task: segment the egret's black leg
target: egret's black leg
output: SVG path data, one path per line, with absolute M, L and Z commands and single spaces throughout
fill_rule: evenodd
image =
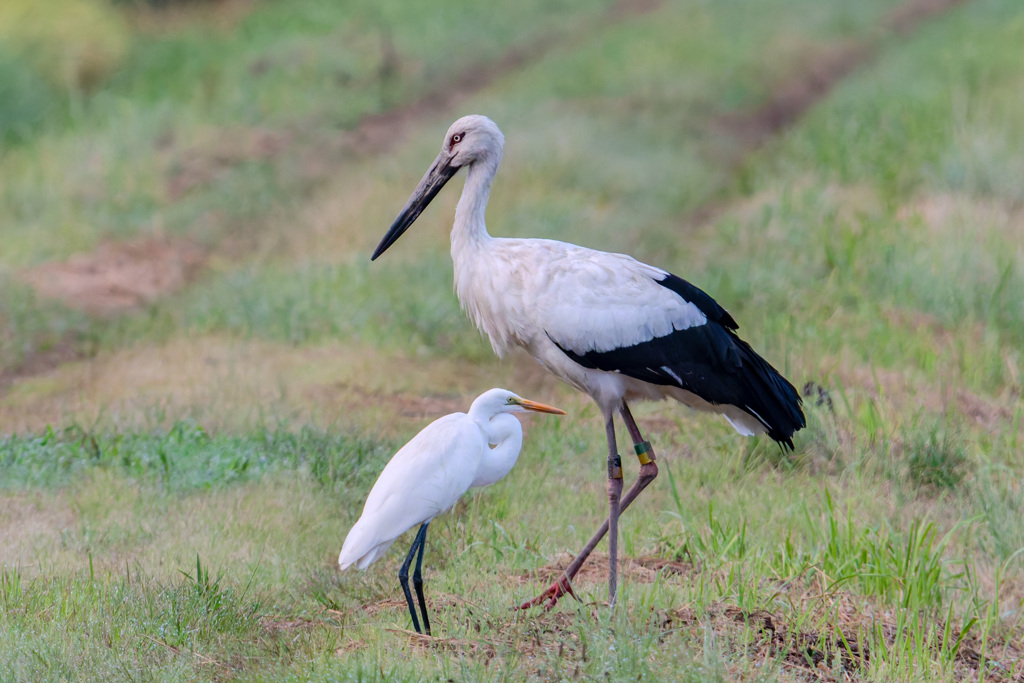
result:
M 408 583 L 408 571 L 415 553 L 422 543 L 422 539 L 425 534 L 425 523 L 420 529 L 416 536 L 408 554 L 400 569 L 398 576 L 401 585 L 409 608 L 414 629 L 418 633 L 422 633 L 410 590 Z
M 624 401 L 620 410 L 641 463 L 640 475 L 630 489 L 622 496 L 619 507 L 619 513 L 624 512 L 641 492 L 650 484 L 658 474 L 658 470 L 653 451 L 649 443 L 642 440 L 642 436 L 625 402 Z M 546 609 L 551 609 L 564 594 L 574 595 L 571 582 L 594 549 L 610 528 L 610 520 L 606 520 L 603 524 L 568 566 L 561 577 L 540 595 L 520 605 L 520 610 L 543 604 Z
M 425 546 L 425 539 L 429 522 L 422 525 L 418 534 L 419 546 L 419 551 L 417 559 L 416 566 L 413 576 L 413 582 L 419 604 L 422 614 L 424 629 L 426 635 L 431 635 L 431 631 L 425 601 L 421 571 L 423 557 Z

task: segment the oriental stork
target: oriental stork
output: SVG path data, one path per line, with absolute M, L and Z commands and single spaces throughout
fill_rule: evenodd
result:
M 697 410 L 720 413 L 742 435 L 766 434 L 785 448 L 793 449 L 792 434 L 806 425 L 796 388 L 736 334 L 737 322 L 703 290 L 674 275 L 621 254 L 603 252 L 555 240 L 493 238 L 487 231 L 484 217 L 490 189 L 502 156 L 504 137 L 496 124 L 487 117 L 472 114 L 454 122 L 445 136 L 440 152 L 371 257 L 375 260 L 400 238 L 442 188 L 464 166 L 467 170 L 464 189 L 457 205 L 451 239 L 455 291 L 463 308 L 500 357 L 514 347 L 521 347 L 552 374 L 593 398 L 605 419 L 607 444 L 609 517 L 555 583 L 523 607 L 544 604 L 550 609 L 571 587 L 571 581 L 603 535 L 609 531 L 609 603 L 615 603 L 617 579 L 617 528 L 619 515 L 658 474 L 653 449 L 643 437 L 630 412 L 628 401 L 671 398 Z M 640 476 L 623 497 L 622 472 L 613 419 L 617 412 L 625 423 L 640 462 Z

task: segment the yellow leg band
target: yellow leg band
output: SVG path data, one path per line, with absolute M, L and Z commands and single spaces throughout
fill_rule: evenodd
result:
M 623 475 L 621 465 L 621 459 L 617 454 L 613 460 L 609 461 L 608 468 L 608 479 L 622 479 Z
M 655 460 L 655 455 L 651 444 L 649 441 L 645 441 L 634 446 L 639 461 L 641 465 L 649 464 Z

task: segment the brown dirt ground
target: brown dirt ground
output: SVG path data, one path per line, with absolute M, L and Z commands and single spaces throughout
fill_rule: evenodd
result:
M 184 240 L 143 237 L 124 242 L 107 242 L 91 253 L 72 255 L 67 261 L 46 263 L 23 272 L 22 277 L 44 297 L 60 300 L 67 305 L 93 314 L 105 315 L 129 308 L 142 306 L 185 286 L 202 267 L 207 255 L 194 243 Z
M 889 648 L 908 636 L 907 632 L 901 633 L 893 610 L 866 598 L 829 587 L 821 576 L 804 580 L 780 581 L 776 588 L 782 600 L 813 615 L 804 623 L 819 625 L 812 629 L 799 629 L 787 623 L 783 616 L 762 609 L 748 610 L 726 603 L 714 603 L 701 615 L 688 606 L 665 610 L 655 610 L 652 614 L 665 639 L 683 631 L 697 638 L 707 627 L 745 647 L 749 659 L 766 663 L 781 662 L 783 668 L 802 681 L 859 681 L 857 672 L 871 661 L 872 654 L 865 634 L 878 630 Z M 979 680 L 983 651 L 989 663 L 985 678 L 994 681 L 1024 682 L 1024 641 L 1018 636 L 991 636 L 985 645 L 980 634 L 968 630 L 954 657 L 954 672 L 958 680 Z M 620 573 L 626 582 L 651 583 L 656 580 L 683 581 L 707 580 L 708 568 L 652 556 L 622 559 Z M 608 580 L 607 555 L 595 553 L 577 576 L 576 583 L 599 591 Z M 558 578 L 571 558 L 566 553 L 553 563 L 527 574 L 510 577 L 514 582 L 546 584 Z M 548 632 L 562 632 L 558 625 L 558 611 L 548 614 L 535 609 L 539 621 L 554 620 L 546 627 Z M 922 625 L 939 635 L 943 633 L 945 624 L 940 617 L 923 617 Z M 741 633 L 748 627 L 760 636 L 745 640 Z M 954 641 L 962 635 L 955 623 L 950 632 Z M 944 647 L 941 636 L 937 635 L 936 648 Z M 837 674 L 836 662 L 841 662 L 843 671 Z M 572 635 L 569 629 L 561 635 Z
M 659 643 L 683 635 L 701 642 L 707 629 L 739 649 L 745 659 L 769 668 L 780 665 L 786 680 L 842 682 L 862 680 L 860 674 L 874 655 L 867 633 L 879 633 L 887 648 L 895 646 L 909 635 L 899 629 L 893 610 L 865 598 L 825 588 L 818 579 L 780 583 L 777 590 L 786 600 L 811 614 L 802 628 L 789 623 L 784 615 L 761 609 L 749 610 L 720 601 L 699 612 L 687 605 L 666 609 L 651 609 L 651 626 L 659 631 Z M 525 662 L 547 662 L 555 652 L 566 664 L 565 674 L 569 679 L 580 676 L 579 665 L 587 660 L 586 646 L 579 641 L 577 610 L 535 610 L 525 613 L 525 623 L 519 618 L 493 618 L 471 603 L 450 594 L 427 600 L 432 611 L 458 610 L 464 612 L 467 630 L 477 635 L 466 638 L 429 637 L 396 627 L 388 630 L 419 648 L 456 653 L 489 664 L 501 650 L 515 649 Z M 1024 682 L 1020 665 L 1024 652 L 1024 644 L 1017 638 L 991 636 L 984 646 L 980 634 L 968 631 L 953 656 L 953 673 L 957 680 L 979 680 L 983 649 L 987 654 L 986 680 Z M 660 557 L 623 558 L 623 573 L 628 581 L 651 582 L 660 575 L 663 580 L 688 581 L 707 570 Z M 607 578 L 607 556 L 594 557 L 577 578 L 579 583 L 596 587 Z M 529 575 L 510 575 L 512 582 L 547 581 L 559 575 L 568 557 Z M 384 612 L 405 613 L 405 600 L 389 599 L 361 606 L 369 614 Z M 945 625 L 941 618 L 925 618 L 921 625 L 934 634 L 933 648 L 940 649 Z M 366 642 L 352 641 L 338 651 L 339 656 L 367 646 Z M 955 624 L 950 631 L 954 641 L 962 636 Z M 596 613 L 588 609 L 592 619 L 596 622 Z
M 205 27 L 215 27 L 219 30 L 226 31 L 232 29 L 245 18 L 256 4 L 256 0 L 209 0 L 205 2 L 185 2 L 157 3 L 132 3 L 122 9 L 134 29 L 141 33 L 151 35 L 166 35 L 201 24 Z
M 620 562 L 620 575 L 624 581 L 639 583 L 653 583 L 661 576 L 690 575 L 695 572 L 691 564 L 654 556 L 644 556 L 636 558 L 622 558 Z M 575 583 L 598 585 L 606 584 L 608 579 L 608 555 L 595 552 L 581 568 L 576 578 Z M 518 577 L 524 582 L 533 582 L 552 583 L 559 578 L 573 557 L 567 553 L 563 553 L 553 563 Z

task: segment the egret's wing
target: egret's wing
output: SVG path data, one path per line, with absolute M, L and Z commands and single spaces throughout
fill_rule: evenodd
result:
M 347 536 L 339 561 L 343 566 L 355 561 L 381 544 L 389 544 L 410 528 L 432 519 L 452 506 L 471 485 L 476 472 L 484 445 L 479 428 L 465 414 L 457 413 L 436 420 L 425 428 L 397 452 L 383 470 L 367 498 L 362 515 Z

